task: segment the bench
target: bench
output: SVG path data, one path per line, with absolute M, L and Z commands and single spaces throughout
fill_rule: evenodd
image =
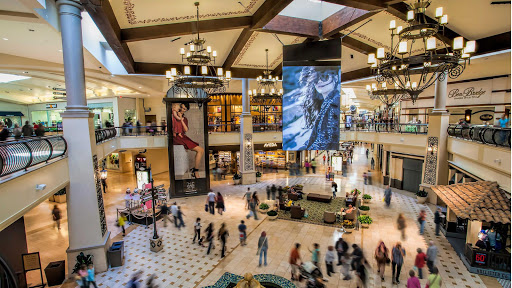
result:
M 310 201 L 314 201 L 326 203 L 330 203 L 332 199 L 332 197 L 328 195 L 324 195 L 315 193 L 308 193 L 306 199 Z

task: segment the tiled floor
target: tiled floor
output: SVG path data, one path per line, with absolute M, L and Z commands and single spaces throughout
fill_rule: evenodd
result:
M 292 245 L 297 242 L 302 244 L 301 255 L 306 261 L 312 257 L 308 249 L 318 242 L 323 256 L 328 245 L 332 245 L 342 234 L 332 227 L 281 220 L 247 220 L 249 234 L 247 247 L 238 245 L 237 225 L 247 214 L 242 196 L 248 186 L 234 186 L 230 180 L 212 182 L 213 190 L 222 192 L 226 200 L 226 214 L 212 216 L 204 211 L 205 197 L 181 198 L 177 200 L 184 212 L 186 226 L 181 231 L 172 226 L 165 228 L 158 222 L 158 231 L 164 238 L 164 249 L 158 253 L 149 252 L 149 239 L 153 234 L 151 227 L 137 226 L 124 238 L 126 255 L 125 265 L 97 275 L 97 281 L 100 287 L 124 287 L 130 275 L 139 270 L 143 271 L 143 279 L 154 273 L 157 277 L 156 281 L 160 287 L 201 287 L 214 284 L 225 271 L 240 274 L 250 272 L 254 274 L 271 273 L 286 277 L 290 276 L 288 257 Z M 380 185 L 364 186 L 361 180 L 362 172 L 367 169 L 367 160 L 363 149 L 359 147 L 354 158 L 354 163 L 349 170 L 348 177 L 336 177 L 340 196 L 356 187 L 373 196 L 370 214 L 374 221 L 370 228 L 342 235 L 350 244 L 356 243 L 362 247 L 372 266 L 376 266 L 372 255 L 379 240 L 383 240 L 389 248 L 401 239 L 395 225 L 398 212 L 403 212 L 407 219 L 407 241 L 402 241 L 407 253 L 399 287 L 405 287 L 408 272 L 412 267 L 417 248 L 426 249 L 426 242 L 433 240 L 439 248 L 439 266 L 445 287 L 486 287 L 480 277 L 469 273 L 444 237 L 435 237 L 433 231 L 433 215 L 427 206 L 417 204 L 412 193 L 401 191 L 394 193 L 391 207 L 387 209 L 382 201 L 383 191 Z M 26 222 L 29 251 L 40 251 L 43 263 L 66 258 L 65 251 L 67 244 L 67 223 L 63 221 L 63 228 L 59 231 L 52 227 L 49 202 L 45 202 L 26 215 Z M 266 199 L 265 187 L 270 184 L 283 185 L 304 184 L 304 191 L 330 194 L 330 185 L 321 172 L 295 177 L 282 172 L 265 174 L 262 182 L 250 186 L 252 190 L 259 191 L 260 199 Z M 226 223 L 230 234 L 227 242 L 228 254 L 222 261 L 218 244 L 211 256 L 206 256 L 206 249 L 191 243 L 193 235 L 192 225 L 196 217 L 202 217 L 203 226 L 212 221 L 217 230 L 222 222 Z M 135 186 L 133 175 L 109 172 L 109 191 L 105 197 L 108 226 L 114 236 L 120 232 L 115 225 L 116 207 L 123 207 L 124 189 Z M 269 241 L 268 266 L 258 267 L 257 240 L 262 231 L 266 231 Z M 342 281 L 339 271 L 339 267 L 335 267 L 336 274 L 328 279 L 327 287 L 356 287 L 355 281 Z M 425 236 L 418 235 L 416 217 L 422 207 L 429 212 Z M 370 287 L 392 287 L 390 266 L 385 271 L 385 279 L 382 283 L 379 277 L 370 276 Z M 165 175 L 155 175 L 155 184 L 165 183 Z M 497 280 L 485 278 L 487 287 L 497 285 Z M 321 269 L 325 274 L 325 263 Z

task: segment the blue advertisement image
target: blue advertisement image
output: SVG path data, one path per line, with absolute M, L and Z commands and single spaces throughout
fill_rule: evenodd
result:
M 291 151 L 308 150 L 337 150 L 339 146 L 340 98 L 340 81 L 341 71 L 340 66 L 283 66 L 283 73 L 283 149 Z

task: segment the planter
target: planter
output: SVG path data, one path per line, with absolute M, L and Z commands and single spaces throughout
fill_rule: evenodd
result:
M 50 203 L 51 202 L 55 202 L 54 194 L 53 196 L 52 194 L 49 198 Z
M 242 179 L 234 179 L 233 182 L 234 180 L 234 185 L 239 185 L 241 180 Z
M 369 228 L 370 224 L 361 223 L 361 227 L 364 228 Z
M 417 202 L 420 204 L 424 204 L 426 202 L 427 198 L 428 197 L 423 197 L 417 196 Z
M 278 215 L 273 216 L 269 216 L 267 215 L 269 220 L 274 220 L 278 218 Z
M 54 195 L 55 202 L 58 203 L 66 203 L 66 194 L 62 194 L 64 195 Z
M 263 214 L 266 214 L 270 209 L 271 208 L 263 209 L 258 208 L 259 212 Z
M 260 182 L 261 181 L 261 177 L 256 177 L 256 182 Z
M 369 210 L 363 210 L 359 209 L 360 214 L 363 215 L 368 215 L 369 214 Z
M 363 199 L 363 203 L 367 204 L 371 202 L 371 199 Z
M 349 227 L 351 228 L 347 227 L 344 227 L 346 233 L 352 233 L 354 231 L 354 227 Z
M 62 261 L 50 262 L 46 268 L 44 270 L 47 280 L 48 286 L 53 286 L 60 285 L 64 282 L 65 278 L 65 262 L 63 259 Z

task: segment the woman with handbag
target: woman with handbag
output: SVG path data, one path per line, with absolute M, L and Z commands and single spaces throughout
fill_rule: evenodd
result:
M 259 253 L 259 263 L 258 267 L 261 267 L 262 263 L 262 255 L 264 258 L 264 265 L 267 266 L 267 257 L 268 243 L 268 239 L 265 231 L 263 231 L 258 241 L 258 245 L 257 256 Z
M 396 242 L 398 243 L 393 247 L 392 252 L 392 280 L 393 284 L 400 284 L 400 281 L 399 281 L 401 269 L 404 262 L 404 258 L 406 255 L 405 249 L 403 249 L 400 242 Z
M 380 242 L 375 251 L 375 258 L 377 263 L 378 271 L 379 274 L 381 278 L 381 281 L 384 281 L 385 266 L 390 263 L 389 254 L 388 248 L 386 246 L 383 241 L 380 241 Z
M 442 280 L 440 275 L 439 274 L 438 268 L 434 266 L 432 269 L 432 273 L 428 276 L 428 279 L 427 283 L 426 288 L 440 288 L 442 285 Z

